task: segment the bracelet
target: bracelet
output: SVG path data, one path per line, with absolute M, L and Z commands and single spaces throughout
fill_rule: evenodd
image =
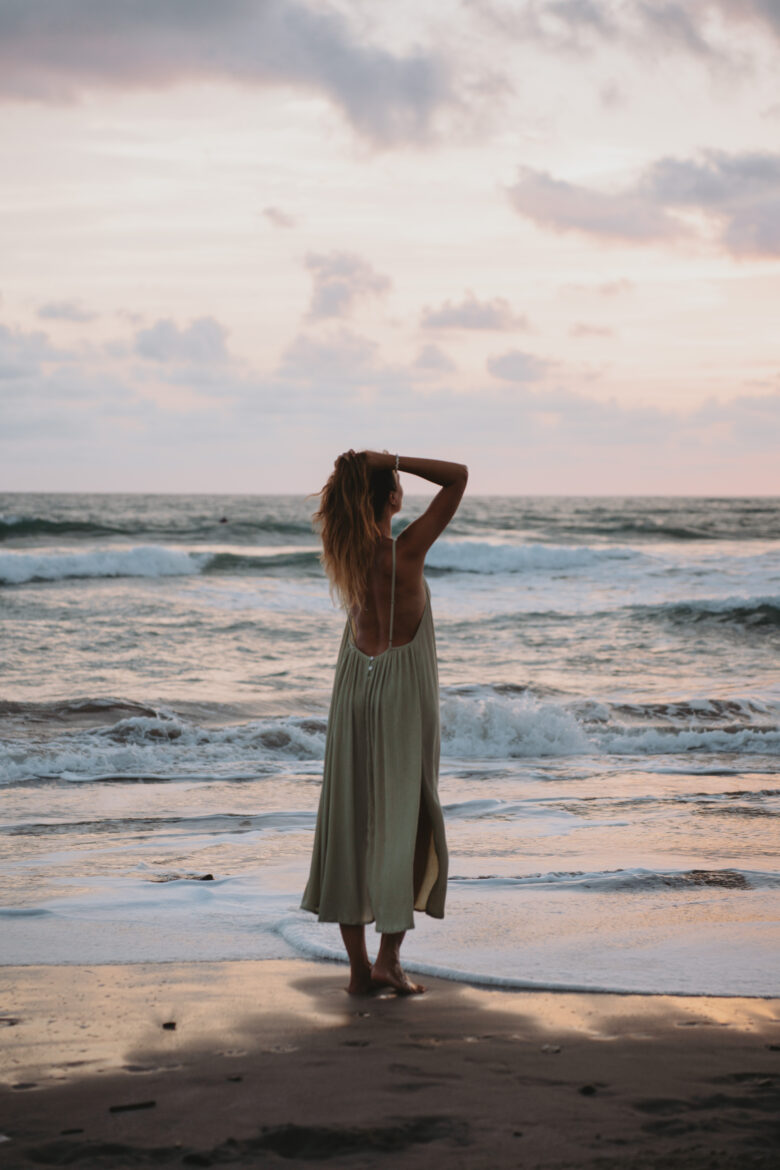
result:
M 396 474 L 399 470 L 400 456 L 401 455 L 397 453 L 395 457 L 395 468 Z

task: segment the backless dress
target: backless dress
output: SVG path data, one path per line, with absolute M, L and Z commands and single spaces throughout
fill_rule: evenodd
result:
M 327 728 L 323 776 L 309 877 L 301 905 L 323 921 L 357 925 L 375 921 L 377 931 L 390 934 L 414 928 L 414 909 L 443 919 L 446 893 L 448 858 L 442 810 L 438 795 L 440 740 L 438 673 L 429 585 L 424 581 L 426 597 L 422 618 L 410 643 L 392 646 L 397 548 L 393 538 L 388 648 L 372 657 L 357 648 L 348 617 L 337 660 Z M 418 853 L 418 889 L 414 889 L 415 849 Z

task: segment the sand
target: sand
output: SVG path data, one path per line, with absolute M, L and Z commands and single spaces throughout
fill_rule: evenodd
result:
M 326 1164 L 336 1167 L 517 1167 L 714 1168 L 780 1165 L 780 1001 L 487 991 L 431 979 L 425 997 L 351 999 L 344 991 L 346 967 L 302 961 L 0 967 L 0 1132 L 0 1167 L 66 1166 L 119 1168 L 157 1166 L 289 1167 Z

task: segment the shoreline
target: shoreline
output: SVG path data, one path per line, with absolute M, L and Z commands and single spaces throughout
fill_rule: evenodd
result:
M 405 971 L 426 981 L 478 991 L 505 993 L 513 997 L 524 993 L 535 995 L 611 997 L 617 999 L 653 1000 L 780 1001 L 780 992 L 676 991 L 605 987 L 514 979 L 507 976 L 469 972 L 405 958 L 402 965 Z M 54 968 L 83 968 L 92 970 L 104 968 L 230 966 L 242 964 L 265 965 L 284 963 L 301 963 L 327 969 L 345 966 L 346 959 L 327 946 L 311 947 L 309 954 L 290 943 L 290 949 L 299 952 L 292 955 L 268 957 L 258 956 L 213 959 L 185 958 L 127 960 L 119 959 L 95 960 L 87 963 L 74 959 L 58 959 L 47 962 L 40 961 L 0 963 L 0 989 L 3 985 L 2 972 Z
M 677 996 L 484 989 L 431 978 L 426 996 L 404 999 L 389 995 L 352 998 L 345 993 L 347 966 L 304 959 L 0 967 L 0 1133 L 0 1167 L 167 1165 L 294 1166 L 329 1160 L 331 1165 L 428 1167 L 441 1161 L 457 1167 L 698 1167 L 776 1164 L 780 1146 L 780 998 Z

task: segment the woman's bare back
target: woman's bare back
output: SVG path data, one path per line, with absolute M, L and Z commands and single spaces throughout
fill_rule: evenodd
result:
M 369 574 L 366 599 L 363 609 L 352 613 L 352 628 L 355 645 L 365 654 L 375 656 L 388 649 L 390 629 L 392 566 L 392 539 L 384 536 L 378 543 L 374 563 Z M 402 533 L 396 540 L 395 597 L 392 640 L 393 647 L 398 647 L 412 641 L 422 618 L 426 602 L 426 596 L 420 559 L 407 557 Z

